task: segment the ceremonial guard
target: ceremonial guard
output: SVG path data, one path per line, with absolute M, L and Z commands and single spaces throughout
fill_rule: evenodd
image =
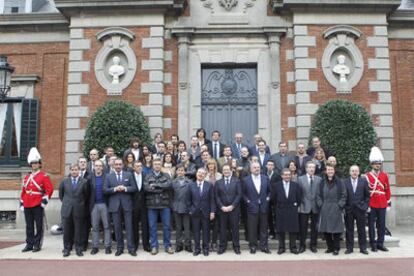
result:
M 23 184 L 20 202 L 20 209 L 24 212 L 26 224 L 26 245 L 22 252 L 32 251 L 37 252 L 41 250 L 43 234 L 43 223 L 44 209 L 48 203 L 53 193 L 53 186 L 49 177 L 41 170 L 41 156 L 36 148 L 31 148 L 28 157 L 28 163 L 31 167 L 32 171 L 25 177 Z M 36 234 L 35 231 L 35 223 L 36 225 Z
M 366 173 L 366 177 L 369 185 L 370 197 L 369 208 L 370 206 L 369 221 L 369 238 L 371 249 L 374 252 L 378 250 L 385 251 L 389 250 L 384 246 L 384 242 L 386 218 L 386 213 L 387 207 L 391 206 L 391 196 L 389 180 L 387 173 L 381 171 L 381 166 L 384 159 L 379 147 L 372 147 L 369 158 L 372 170 Z M 377 229 L 377 238 L 375 241 L 375 225 Z

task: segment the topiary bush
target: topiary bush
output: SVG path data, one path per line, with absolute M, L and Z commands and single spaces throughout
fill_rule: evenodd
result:
M 122 156 L 123 151 L 129 147 L 129 142 L 131 138 L 136 137 L 140 138 L 141 144 L 148 143 L 151 141 L 149 127 L 140 109 L 133 105 L 122 101 L 108 101 L 102 106 L 98 108 L 89 121 L 86 131 L 84 141 L 84 155 L 89 157 L 89 151 L 94 148 L 98 149 L 100 153 L 103 153 L 106 146 L 112 146 L 115 152 L 118 156 Z
M 309 140 L 311 144 L 312 137 L 319 136 L 322 143 L 322 146 L 333 152 L 337 160 L 339 170 L 345 175 L 349 175 L 349 167 L 354 164 L 359 165 L 362 173 L 369 168 L 369 162 L 368 158 L 371 147 L 375 145 L 376 141 L 376 133 L 369 114 L 362 106 L 345 100 L 332 100 L 319 107 L 315 115 L 311 128 Z

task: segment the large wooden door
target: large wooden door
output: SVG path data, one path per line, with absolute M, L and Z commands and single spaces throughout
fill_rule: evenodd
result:
M 210 68 L 202 68 L 202 89 L 201 93 L 202 127 L 206 129 L 209 136 L 213 130 L 220 130 L 223 142 L 229 144 L 232 140 L 236 132 L 242 132 L 247 143 L 252 142 L 253 137 L 258 131 L 257 98 L 257 72 L 255 67 L 237 68 Z

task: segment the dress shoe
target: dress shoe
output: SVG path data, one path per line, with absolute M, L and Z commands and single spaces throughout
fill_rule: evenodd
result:
M 176 253 L 183 251 L 183 246 L 176 246 L 175 252 L 178 252 Z
M 105 254 L 112 254 L 112 251 L 110 247 L 106 247 L 105 250 Z
M 316 253 L 318 252 L 316 251 L 318 251 L 316 247 L 312 247 L 310 248 L 311 252 Z
M 255 254 L 256 252 L 256 248 L 252 247 L 251 249 L 250 247 L 250 254 Z
M 170 254 L 174 254 L 174 251 L 172 247 L 170 246 L 171 247 L 167 247 L 165 250 L 166 253 Z
M 336 256 L 340 253 L 339 252 L 338 250 L 334 250 L 333 253 L 334 256 Z
M 378 251 L 376 247 L 371 247 L 371 251 L 373 252 L 377 252 Z
M 37 252 L 41 251 L 41 248 L 38 246 L 34 246 L 32 252 Z
M 99 249 L 97 248 L 92 248 L 91 253 L 91 255 L 94 255 L 98 253 Z
M 353 250 L 351 249 L 346 249 L 345 254 L 347 255 L 353 253 Z
M 88 247 L 86 244 L 84 247 L 83 245 L 82 251 L 85 252 L 86 252 Z
M 241 253 L 240 249 L 239 248 L 235 248 L 237 249 L 234 249 L 234 253 L 237 255 L 240 255 Z
M 261 252 L 268 254 L 269 254 L 272 252 L 266 247 L 262 249 L 261 248 Z
M 389 249 L 382 245 L 381 246 L 377 246 L 377 249 L 384 252 L 388 252 L 389 250 Z
M 291 249 L 290 251 L 291 253 L 296 255 L 300 253 L 299 252 L 297 249 Z
M 158 254 L 158 248 L 155 247 L 151 249 L 151 255 L 155 255 Z
M 147 246 L 143 248 L 144 250 L 144 251 L 148 252 L 152 252 L 151 251 L 150 247 L 147 247 Z
M 212 243 L 210 246 L 210 251 L 213 252 L 217 251 L 217 244 L 216 243 Z
M 203 250 L 203 255 L 205 256 L 209 256 L 209 250 Z
M 138 255 L 137 254 L 136 252 L 132 250 L 128 250 L 128 252 L 130 255 L 134 257 Z
M 22 249 L 21 253 L 22 252 L 26 252 L 31 251 L 33 250 L 33 246 L 27 245 Z
M 298 253 L 302 253 L 306 251 L 305 247 L 301 246 L 298 251 Z
M 325 252 L 326 254 L 333 253 L 333 250 L 331 249 L 327 249 Z
M 218 255 L 222 255 L 225 251 L 224 249 L 219 249 L 217 252 Z
M 280 255 L 284 253 L 285 253 L 285 249 L 281 248 L 279 248 L 277 252 L 278 255 Z
M 70 255 L 70 251 L 68 250 L 63 250 L 63 257 L 68 257 Z
M 200 250 L 196 250 L 193 252 L 193 256 L 197 256 L 202 252 Z
M 80 257 L 84 256 L 82 249 L 80 250 L 76 250 L 76 255 Z
M 185 249 L 186 252 L 192 253 L 193 251 L 191 246 L 186 246 Z
M 360 252 L 361 253 L 365 255 L 368 255 L 369 254 L 367 250 L 368 249 L 361 249 Z
M 115 256 L 119 256 L 123 254 L 123 250 L 119 249 L 117 249 L 116 253 L 115 251 Z

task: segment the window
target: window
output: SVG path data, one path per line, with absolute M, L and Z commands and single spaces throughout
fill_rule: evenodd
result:
M 26 157 L 30 148 L 37 144 L 38 110 L 38 101 L 35 99 L 9 99 L 4 102 L 0 103 L 0 165 L 26 165 Z
M 19 7 L 11 7 L 11 13 L 18 13 L 19 11 Z

